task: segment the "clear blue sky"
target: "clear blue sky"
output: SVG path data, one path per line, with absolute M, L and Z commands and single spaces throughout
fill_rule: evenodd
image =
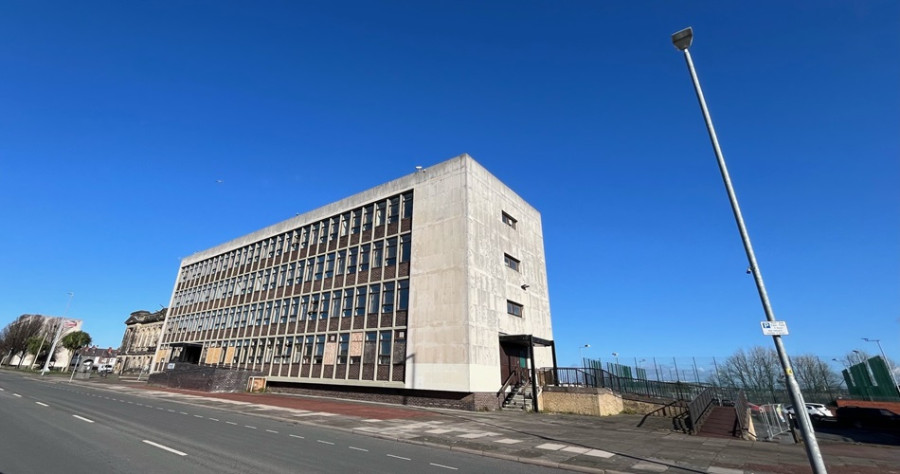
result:
M 728 356 L 738 348 L 773 347 L 758 327 L 763 315 L 682 55 L 670 43 L 670 34 L 691 24 L 695 30 L 693 54 L 778 319 L 789 322 L 788 352 L 838 357 L 854 349 L 878 351 L 861 337 L 880 338 L 889 356 L 900 361 L 900 24 L 900 3 L 893 1 L 839 2 L 459 2 L 39 2 L 13 1 L 0 3 L 0 201 L 3 225 L 0 235 L 0 327 L 23 313 L 62 315 L 70 291 L 75 293 L 70 310 L 100 346 L 119 346 L 129 312 L 168 305 L 180 258 L 465 152 L 472 156 L 542 212 L 555 337 L 561 365 L 576 365 L 581 345 L 591 357 Z

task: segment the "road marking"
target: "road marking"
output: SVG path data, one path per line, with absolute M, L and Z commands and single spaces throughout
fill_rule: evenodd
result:
M 42 402 L 35 402 L 36 404 L 46 407 L 50 406 Z
M 321 440 L 317 440 L 318 444 L 319 443 L 330 445 L 334 445 L 335 443 L 327 441 Z
M 227 424 L 233 425 L 237 425 L 237 423 L 236 422 L 226 421 Z
M 22 396 L 22 395 L 17 393 L 13 393 L 13 396 L 21 398 Z
M 94 421 L 80 416 L 78 415 L 71 415 L 74 417 L 83 421 L 90 423 L 94 423 Z
M 370 452 L 369 451 L 368 449 L 360 448 L 352 446 L 349 446 L 349 449 L 354 450 L 366 452 Z
M 204 416 L 195 414 L 196 415 L 192 415 L 195 417 L 198 418 L 204 418 Z M 187 413 L 183 413 L 186 415 L 187 415 Z
M 176 454 L 180 456 L 186 456 L 187 454 L 183 452 L 174 449 L 154 442 L 147 440 L 143 440 L 143 443 L 145 443 L 163 450 Z
M 291 434 L 288 436 L 301 439 L 305 439 L 305 437 L 297 435 Z
M 448 469 L 454 470 L 458 470 L 458 468 L 435 463 L 428 463 L 432 466 Z
M 386 454 L 386 456 L 398 459 L 409 461 L 411 461 L 411 459 L 409 458 L 398 456 L 390 454 Z
M 171 409 L 167 409 L 168 412 L 175 413 L 175 410 Z
M 277 434 L 280 432 L 274 430 L 268 429 L 266 429 L 266 432 Z
M 209 420 L 217 422 L 221 421 L 220 420 L 215 418 L 209 418 Z
M 252 429 L 256 430 L 257 428 L 258 427 L 248 425 L 244 425 L 245 428 Z

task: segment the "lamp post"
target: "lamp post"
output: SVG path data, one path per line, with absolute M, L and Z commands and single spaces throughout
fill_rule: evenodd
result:
M 897 381 L 894 374 L 894 370 L 890 361 L 886 356 L 884 351 L 880 343 L 880 339 L 872 339 L 863 337 L 863 340 L 867 342 L 875 342 L 880 350 L 882 357 L 887 367 L 895 390 L 899 390 Z
M 749 263 L 749 271 L 753 275 L 765 314 L 768 321 L 776 321 L 764 284 L 761 271 L 758 265 L 731 181 L 727 168 L 693 63 L 689 50 L 692 43 L 692 28 L 688 27 L 672 35 L 673 46 L 683 52 L 704 119 L 721 174 Z M 794 406 L 795 406 L 803 436 L 806 441 L 805 446 L 811 467 L 816 474 L 827 472 L 807 410 L 798 408 L 806 406 L 779 334 L 772 336 L 786 379 L 786 383 Z
M 579 352 L 582 364 L 582 369 L 586 368 L 586 365 L 584 357 L 584 350 L 590 348 L 590 344 L 584 344 L 583 346 L 579 346 Z

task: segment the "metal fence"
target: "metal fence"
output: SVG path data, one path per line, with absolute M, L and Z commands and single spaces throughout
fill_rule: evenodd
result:
M 758 439 L 769 441 L 777 438 L 790 432 L 790 419 L 782 404 L 765 404 L 751 410 L 751 416 L 753 420 L 755 432 Z
M 652 380 L 632 378 L 619 376 L 598 368 L 547 368 L 540 371 L 540 384 L 545 385 L 576 386 L 603 388 L 607 388 L 621 394 L 627 394 L 638 395 L 646 397 L 679 400 L 691 400 L 697 397 L 708 385 L 701 385 L 682 382 L 663 382 Z

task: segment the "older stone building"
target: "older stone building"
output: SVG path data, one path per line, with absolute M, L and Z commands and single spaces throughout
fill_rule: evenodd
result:
M 540 213 L 470 157 L 462 155 L 185 258 L 180 267 L 152 371 L 159 372 L 180 362 L 247 370 L 266 376 L 270 389 L 327 392 L 334 395 L 478 409 L 498 407 L 498 392 L 511 378 L 555 363 Z
M 136 373 L 149 369 L 153 355 L 158 345 L 167 310 L 165 307 L 159 311 L 153 313 L 143 310 L 133 312 L 125 322 L 126 328 L 118 354 L 115 371 L 120 374 Z

